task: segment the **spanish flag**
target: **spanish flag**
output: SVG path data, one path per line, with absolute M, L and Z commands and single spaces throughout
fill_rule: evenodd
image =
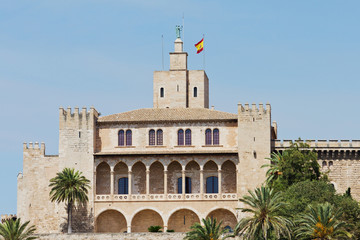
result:
M 196 44 L 195 45 L 196 49 L 197 47 L 197 54 L 199 54 L 202 50 L 203 52 L 203 44 L 204 38 Z

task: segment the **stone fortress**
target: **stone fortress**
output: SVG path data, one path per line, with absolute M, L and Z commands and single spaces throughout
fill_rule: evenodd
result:
M 174 52 L 170 53 L 170 71 L 155 71 L 153 86 L 153 108 L 137 110 L 100 117 L 95 108 L 69 109 L 59 108 L 59 155 L 46 155 L 44 143 L 23 143 L 23 172 L 18 175 L 18 189 L 17 216 L 36 225 L 38 233 L 58 233 L 63 231 L 66 226 L 66 212 L 64 204 L 51 203 L 49 199 L 49 180 L 65 167 L 74 168 L 81 171 L 91 182 L 92 187 L 89 193 L 89 201 L 87 205 L 81 206 L 74 211 L 73 230 L 79 232 L 147 232 L 150 225 L 161 225 L 165 231 L 186 232 L 193 223 L 198 222 L 203 218 L 212 217 L 222 221 L 227 228 L 233 228 L 241 215 L 236 210 L 239 205 L 238 199 L 264 182 L 266 169 L 261 167 L 273 151 L 283 151 L 291 145 L 289 140 L 281 141 L 277 139 L 277 124 L 271 120 L 271 105 L 238 104 L 238 113 L 236 114 L 209 109 L 209 80 L 204 70 L 188 70 L 187 61 L 187 53 L 183 51 L 183 41 L 177 37 Z M 320 165 L 325 172 L 329 171 L 329 177 L 340 194 L 350 187 L 355 198 L 360 200 L 360 141 L 339 140 L 308 140 L 309 145 L 318 152 Z

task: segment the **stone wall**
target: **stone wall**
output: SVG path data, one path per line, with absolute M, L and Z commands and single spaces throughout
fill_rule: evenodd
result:
M 120 233 L 114 234 L 92 233 L 85 233 L 83 234 L 40 234 L 36 236 L 39 237 L 39 240 L 179 240 L 185 237 L 185 233 Z
M 180 240 L 185 237 L 185 233 L 118 233 L 114 234 L 92 233 L 86 233 L 82 234 L 40 234 L 36 236 L 41 240 Z M 229 239 L 237 240 L 240 238 L 230 238 Z

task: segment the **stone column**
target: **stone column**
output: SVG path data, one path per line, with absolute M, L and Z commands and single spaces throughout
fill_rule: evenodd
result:
M 184 197 L 185 194 L 185 170 L 182 170 L 182 193 Z
M 148 167 L 146 170 L 146 192 L 147 196 L 149 194 L 150 186 L 150 171 Z
M 166 199 L 167 193 L 167 169 L 164 169 L 164 193 Z
M 128 194 L 131 195 L 132 193 L 132 171 L 130 170 L 128 170 Z M 130 197 L 129 198 L 130 200 Z
M 218 169 L 218 193 L 221 194 L 222 192 L 222 170 L 220 169 Z
M 111 172 L 110 176 L 111 176 L 110 183 L 111 187 L 110 185 L 110 194 L 113 195 L 114 195 L 114 172 L 112 168 L 111 170 Z
M 165 224 L 163 230 L 164 228 L 164 232 L 166 232 L 168 230 L 168 226 L 165 226 Z
M 97 192 L 96 185 L 96 169 L 94 172 L 94 176 L 93 180 L 94 178 L 93 184 L 94 194 L 96 195 L 97 194 L 96 190 Z
M 131 233 L 131 226 L 127 226 L 127 233 Z
M 202 199 L 204 192 L 204 188 L 203 177 L 204 179 L 203 174 L 203 168 L 201 165 L 200 170 L 200 195 L 202 196 L 200 196 Z

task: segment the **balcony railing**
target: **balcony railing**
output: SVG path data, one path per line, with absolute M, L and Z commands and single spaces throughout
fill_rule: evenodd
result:
M 130 194 L 98 195 L 95 196 L 95 201 L 97 202 L 130 201 L 196 201 L 200 200 L 211 201 L 220 201 L 218 200 L 231 201 L 238 200 L 237 194 L 235 193 L 210 194 L 205 194 L 196 193 L 192 194 L 134 194 L 128 195 Z

